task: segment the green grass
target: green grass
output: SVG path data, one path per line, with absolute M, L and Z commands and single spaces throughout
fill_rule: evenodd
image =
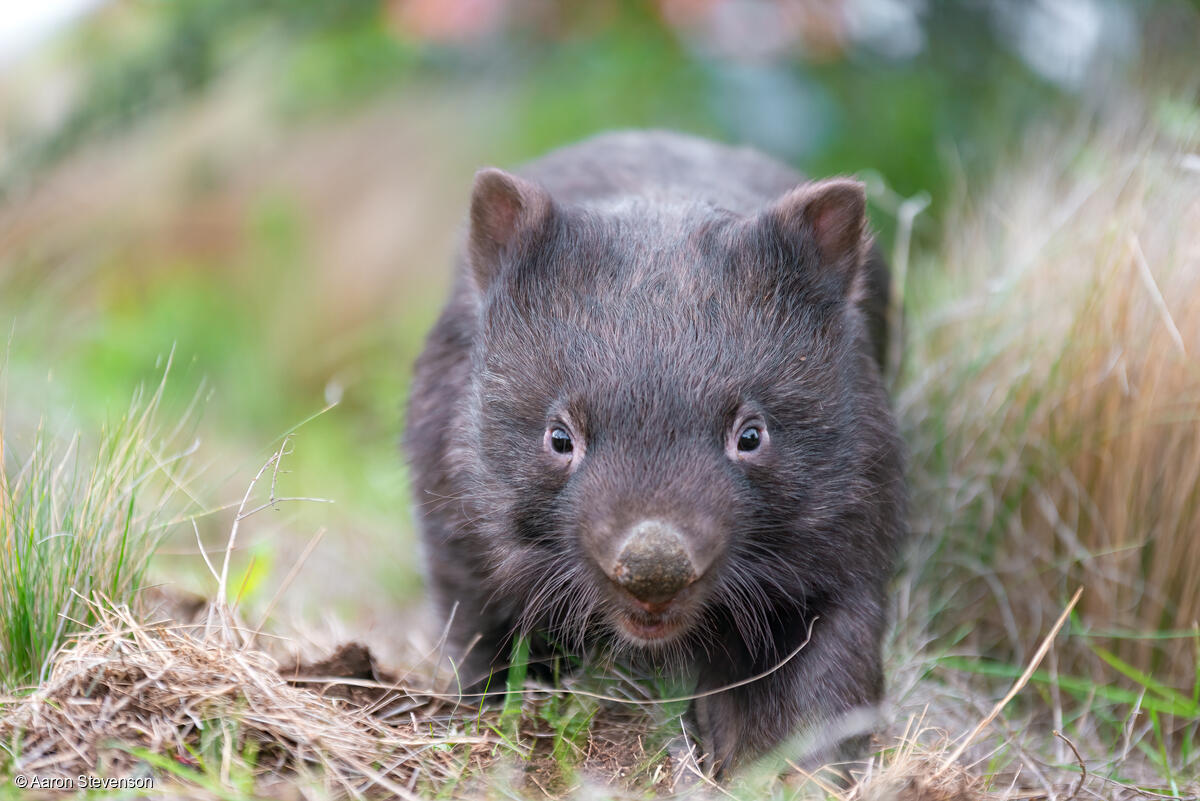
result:
M 0 408 L 0 598 L 0 686 L 11 690 L 41 679 L 48 659 L 72 632 L 94 622 L 88 602 L 99 597 L 120 603 L 131 601 L 142 587 L 150 558 L 171 521 L 168 514 L 176 497 L 187 491 L 186 467 L 192 448 L 173 449 L 184 437 L 187 420 L 166 431 L 159 420 L 159 410 L 167 372 L 153 392 L 137 391 L 127 411 L 93 439 L 78 433 L 65 435 L 52 429 L 50 422 L 43 418 L 28 436 L 7 429 L 4 406 Z
M 159 778 L 164 780 L 168 777 L 182 787 L 204 792 L 207 796 L 225 801 L 240 801 L 257 797 L 255 793 L 256 768 L 259 755 L 259 743 L 249 738 L 240 747 L 236 747 L 238 723 L 230 718 L 203 722 L 199 744 L 195 747 L 188 746 L 186 758 L 171 758 L 145 748 L 130 748 L 131 753 L 157 772 Z

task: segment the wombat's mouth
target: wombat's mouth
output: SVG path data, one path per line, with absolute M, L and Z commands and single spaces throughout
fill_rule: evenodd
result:
M 685 588 L 672 599 L 647 601 L 638 599 L 614 583 L 610 584 L 613 594 L 609 615 L 610 624 L 623 639 L 635 646 L 652 649 L 664 646 L 683 637 L 696 622 L 705 582 L 704 578 Z
M 634 612 L 623 611 L 616 615 L 618 627 L 623 635 L 635 643 L 641 645 L 659 645 L 675 638 L 686 626 L 685 620 L 677 615 Z
M 618 615 L 618 621 L 623 634 L 630 639 L 641 644 L 657 644 L 673 638 L 683 626 L 683 621 L 659 615 L 648 615 L 644 618 L 637 618 L 633 615 Z

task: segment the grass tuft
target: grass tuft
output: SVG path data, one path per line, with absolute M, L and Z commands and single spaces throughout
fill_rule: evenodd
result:
M 1059 731 L 1093 760 L 1090 782 L 1192 798 L 1199 769 L 1197 624 L 1200 614 L 1200 369 L 1200 172 L 1191 167 L 1200 129 L 1165 136 L 1148 128 L 1144 117 L 1134 114 L 1031 141 L 986 194 L 963 201 L 940 249 L 910 270 L 905 299 L 909 328 L 897 404 L 911 453 L 915 565 L 904 604 L 920 627 L 905 634 L 935 645 L 931 674 L 977 707 L 1030 662 L 1030 632 L 1045 630 L 1077 586 L 1085 590 L 1060 639 L 1023 695 L 993 728 L 999 754 L 1045 787 L 1046 763 L 1068 770 L 1076 758 L 1052 732 Z
M 1185 166 L 1191 144 L 1147 133 L 1140 122 L 1085 131 L 1028 149 L 984 199 L 968 204 L 949 228 L 943 254 L 910 277 L 908 360 L 898 403 L 912 453 L 916 536 L 925 541 L 927 585 L 941 584 L 942 628 L 970 624 L 962 644 L 983 655 L 1023 664 L 1026 632 L 1043 630 L 1076 586 L 1087 588 L 1056 668 L 1102 680 L 1115 674 L 1092 651 L 1101 647 L 1135 670 L 1190 695 L 1196 681 L 1193 633 L 1200 613 L 1200 398 L 1200 173 Z
M 0 400 L 0 643 L 0 688 L 12 689 L 43 679 L 47 661 L 68 634 L 96 623 L 89 600 L 100 596 L 123 601 L 134 598 L 142 586 L 148 563 L 169 522 L 168 510 L 186 485 L 183 473 L 194 446 L 173 452 L 186 421 L 167 432 L 159 423 L 159 408 L 167 373 L 153 393 L 137 392 L 125 414 L 92 442 L 77 434 L 65 440 L 49 431 L 43 418 L 22 448 L 22 438 L 5 427 L 4 407 Z
M 487 743 L 475 736 L 457 735 L 449 718 L 407 716 L 398 723 L 385 723 L 370 704 L 362 705 L 289 683 L 272 657 L 253 645 L 255 632 L 239 624 L 229 607 L 215 600 L 206 620 L 194 624 L 143 622 L 126 607 L 92 606 L 97 625 L 79 635 L 59 654 L 49 675 L 33 694 L 10 701 L 0 727 L 0 743 L 19 743 L 14 771 L 41 776 L 75 776 L 85 772 L 124 777 L 153 768 L 161 778 L 169 776 L 205 797 L 236 797 L 258 780 L 307 775 L 332 795 L 355 795 L 357 785 L 365 780 L 400 797 L 412 797 L 406 786 L 420 765 L 428 781 L 456 765 L 451 753 L 438 746 L 473 747 Z

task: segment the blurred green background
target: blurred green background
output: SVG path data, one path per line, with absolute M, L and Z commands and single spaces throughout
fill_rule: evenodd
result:
M 334 402 L 338 405 L 300 428 L 282 482 L 287 493 L 334 499 L 333 506 L 291 505 L 258 519 L 239 554 L 248 603 L 264 605 L 314 531 L 328 532 L 283 608 L 377 626 L 420 598 L 419 568 L 398 441 L 410 366 L 443 298 L 473 170 L 487 164 L 511 165 L 599 130 L 630 126 L 667 127 L 760 147 L 813 175 L 856 173 L 872 180 L 873 222 L 890 249 L 898 199 L 926 192 L 933 202 L 914 230 L 917 249 L 935 242 L 964 188 L 1013 156 L 1028 126 L 1083 117 L 1115 95 L 1140 97 L 1145 114 L 1169 117 L 1197 54 L 1197 4 L 1074 0 L 852 0 L 778 3 L 759 0 L 555 3 L 548 0 L 132 0 L 63 4 L 61 23 L 44 37 L 14 12 L 0 41 L 0 325 L 7 342 L 5 424 L 13 449 L 39 421 L 64 430 L 92 430 L 124 408 L 135 385 L 159 381 L 167 354 L 175 353 L 164 405 L 179 417 L 197 400 L 200 477 L 191 490 L 203 540 L 219 548 L 235 501 L 281 434 Z M 157 574 L 200 592 L 212 592 L 187 526 L 162 551 Z

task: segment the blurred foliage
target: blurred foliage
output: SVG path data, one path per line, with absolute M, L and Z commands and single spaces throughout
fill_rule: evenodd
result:
M 335 112 L 420 82 L 434 82 L 446 89 L 485 86 L 508 94 L 515 107 L 502 151 L 523 158 L 603 128 L 626 126 L 675 127 L 763 146 L 815 173 L 877 169 L 902 193 L 943 192 L 950 167 L 983 165 L 1033 117 L 1080 95 L 1085 87 L 1020 57 L 1024 34 L 1013 21 L 1041 13 L 1048 25 L 1061 15 L 1037 0 L 1005 2 L 853 0 L 823 5 L 715 0 L 557 4 L 500 0 L 346 0 L 333 4 L 314 0 L 180 0 L 173 2 L 128 1 L 109 4 L 76 34 L 74 52 L 88 73 L 72 107 L 50 131 L 28 131 L 8 168 L 5 184 L 28 177 L 93 138 L 114 135 L 148 115 L 208 89 L 219 77 L 249 62 L 266 62 L 278 110 L 293 115 Z M 1090 19 L 1059 18 L 1063 36 L 1085 39 L 1087 66 L 1103 79 L 1126 71 L 1123 62 L 1141 45 L 1138 33 L 1176 4 L 1095 2 Z M 1084 58 L 1068 49 L 1046 58 Z M 1106 37 L 1105 26 L 1134 28 Z

